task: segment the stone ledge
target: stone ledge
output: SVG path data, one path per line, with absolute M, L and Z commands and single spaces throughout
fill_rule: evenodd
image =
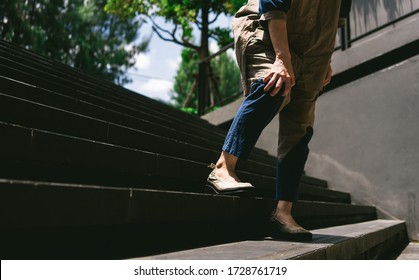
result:
M 312 242 L 294 242 L 270 240 L 262 240 L 246 241 L 177 252 L 146 257 L 140 259 L 155 259 L 159 260 L 178 259 L 193 259 L 197 260 L 210 259 L 214 260 L 219 259 L 264 259 L 268 260 L 279 259 L 361 259 L 367 255 L 372 256 L 367 252 L 370 250 L 380 252 L 376 247 L 395 237 L 405 236 L 406 227 L 405 222 L 396 220 L 375 220 L 361 223 L 321 229 L 312 231 L 314 235 Z M 400 245 L 403 245 L 404 240 L 400 240 Z

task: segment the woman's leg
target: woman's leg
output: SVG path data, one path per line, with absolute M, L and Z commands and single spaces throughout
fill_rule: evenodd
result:
M 252 82 L 250 94 L 245 98 L 234 119 L 227 134 L 220 157 L 216 164 L 214 172 L 218 177 L 228 182 L 240 182 L 235 172 L 236 163 L 238 159 L 247 159 L 256 143 L 262 131 L 278 112 L 284 99 L 281 92 L 274 96 L 264 91 L 264 84 L 261 78 Z
M 276 219 L 282 223 L 292 226 L 298 226 L 292 215 L 292 206 L 298 199 L 298 193 L 300 181 L 309 152 L 308 145 L 313 135 L 313 129 L 315 105 L 318 93 L 296 89 L 293 89 L 292 100 L 280 113 L 280 125 L 278 149 L 277 179 L 276 188 L 276 193 L 277 207 L 275 213 Z
M 300 181 L 309 152 L 308 145 L 313 133 L 312 127 L 308 127 L 307 132 L 297 144 L 285 157 L 282 161 L 278 161 L 277 166 L 276 193 L 277 208 L 275 213 L 276 219 L 287 225 L 298 226 L 293 217 L 291 211 L 294 202 L 297 202 Z

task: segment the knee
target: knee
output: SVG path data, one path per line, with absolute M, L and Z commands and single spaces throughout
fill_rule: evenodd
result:
M 297 160 L 298 161 L 302 160 L 305 161 L 308 156 L 309 152 L 309 148 L 308 145 L 312 138 L 314 132 L 313 128 L 311 126 L 307 127 L 306 132 L 303 136 L 291 150 L 284 158 L 284 162 Z
M 313 136 L 314 132 L 313 127 L 309 126 L 308 126 L 306 130 L 306 133 L 303 137 L 300 142 L 302 142 L 302 144 L 307 145 L 308 145 L 308 144 L 311 140 Z

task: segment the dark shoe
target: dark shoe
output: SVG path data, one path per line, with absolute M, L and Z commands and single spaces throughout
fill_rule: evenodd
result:
M 276 219 L 275 211 L 272 215 L 270 220 L 272 228 L 272 237 L 276 239 L 281 239 L 293 241 L 311 241 L 312 239 L 312 233 L 302 227 L 298 225 L 297 226 L 287 225 L 284 224 L 280 221 Z
M 218 194 L 236 194 L 253 192 L 254 191 L 254 187 L 252 184 L 243 182 L 237 183 L 231 183 L 224 181 L 221 179 L 216 175 L 215 174 L 215 170 L 213 170 L 209 175 L 207 179 L 207 182 L 206 187 L 213 192 L 217 193 Z M 208 167 L 214 168 L 213 164 Z

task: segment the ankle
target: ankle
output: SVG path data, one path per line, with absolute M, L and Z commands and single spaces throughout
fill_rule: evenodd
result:
M 284 213 L 285 212 L 276 211 L 275 213 L 275 217 L 280 220 L 286 220 L 293 217 L 292 216 L 291 214 L 286 212 Z
M 277 206 L 275 210 L 276 213 L 283 216 L 291 216 L 292 209 L 293 203 L 294 202 L 279 200 L 277 204 Z
M 214 167 L 214 169 L 227 169 L 226 166 L 225 162 L 224 161 L 220 161 L 221 160 L 217 161 L 217 162 Z
M 230 173 L 235 174 L 235 164 L 228 164 L 226 161 L 222 160 L 218 160 L 214 167 L 215 170 L 219 170 Z

